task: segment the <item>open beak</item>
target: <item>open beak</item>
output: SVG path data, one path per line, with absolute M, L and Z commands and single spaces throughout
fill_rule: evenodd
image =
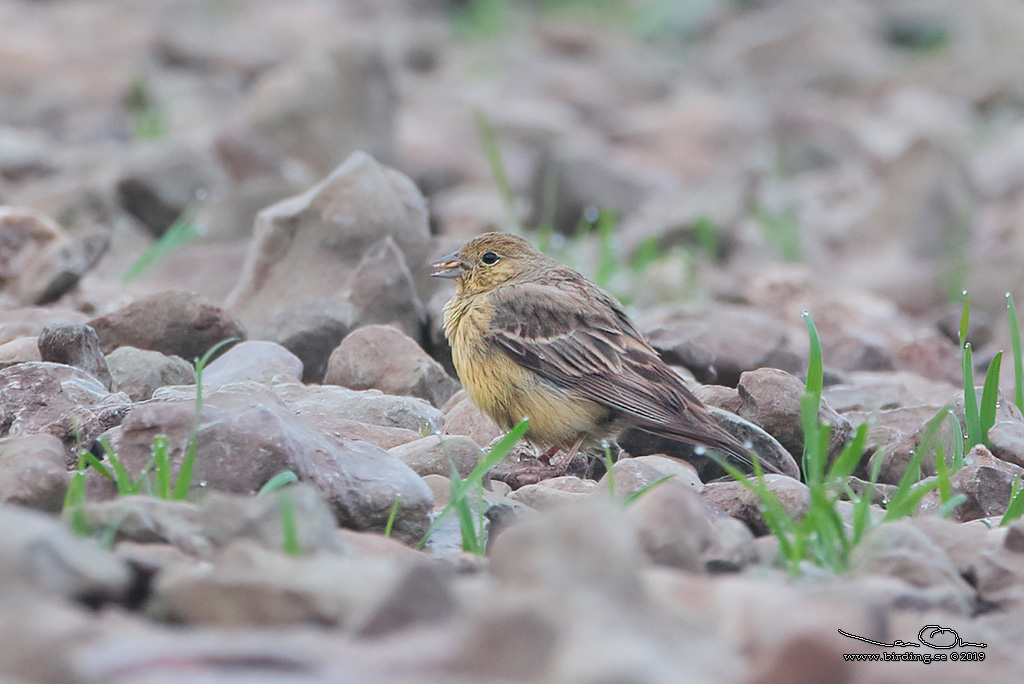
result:
M 431 266 L 437 270 L 429 274 L 433 277 L 438 277 L 452 279 L 460 277 L 464 271 L 458 252 L 454 252 L 441 258 Z

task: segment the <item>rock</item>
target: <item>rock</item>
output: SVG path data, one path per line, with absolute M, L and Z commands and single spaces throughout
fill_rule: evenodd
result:
M 742 484 L 736 481 L 708 482 L 700 495 L 717 511 L 744 522 L 756 536 L 769 534 L 770 530 L 762 517 L 760 499 Z M 796 521 L 801 520 L 811 505 L 808 487 L 798 480 L 782 475 L 766 474 L 765 479 L 768 489 L 778 498 L 789 515 Z
M 801 422 L 801 400 L 805 393 L 804 383 L 788 373 L 777 369 L 764 368 L 744 373 L 740 376 L 739 389 L 742 402 L 739 415 L 762 428 L 780 442 L 794 458 L 800 458 L 803 452 L 803 430 Z M 818 414 L 818 420 L 829 426 L 831 431 L 829 446 L 829 463 L 836 458 L 845 445 L 853 436 L 853 429 L 850 422 L 835 412 L 823 398 Z
M 4 343 L 26 337 L 37 337 L 46 325 L 53 323 L 84 323 L 88 321 L 88 316 L 72 309 L 64 309 L 56 307 L 19 307 L 21 308 L 0 309 L 0 342 Z
M 279 384 L 270 388 L 299 417 L 328 432 L 340 432 L 354 422 L 399 429 L 420 435 L 440 433 L 445 418 L 441 412 L 422 399 L 384 394 L 377 390 L 355 390 L 334 386 L 307 386 L 296 384 Z
M 139 150 L 121 172 L 116 184 L 118 202 L 125 211 L 134 217 L 154 237 L 159 238 L 187 211 L 194 210 L 198 201 L 223 187 L 227 181 L 226 175 L 211 153 L 177 143 L 146 146 Z
M 330 355 L 355 326 L 358 314 L 355 307 L 348 301 L 321 301 L 282 310 L 263 329 L 262 336 L 283 346 L 299 358 L 303 365 L 303 381 L 308 383 L 321 382 L 326 372 Z
M 266 383 L 285 381 L 299 381 L 303 374 L 302 361 L 286 348 L 273 342 L 249 340 L 235 345 L 204 368 L 202 380 L 205 387 L 213 387 L 248 381 Z
M 505 433 L 467 397 L 449 410 L 444 416 L 443 433 L 446 434 L 467 436 L 480 446 L 487 446 L 495 439 Z
M 245 117 L 249 125 L 279 156 L 303 161 L 315 173 L 326 173 L 354 150 L 365 150 L 370 154 L 386 160 L 395 158 L 394 121 L 396 109 L 396 95 L 391 71 L 380 46 L 366 35 L 365 39 L 339 41 L 328 49 L 315 50 L 303 60 L 286 63 L 262 76 L 257 82 L 247 104 Z
M 368 325 L 351 332 L 332 353 L 330 357 L 324 383 L 344 386 L 353 389 L 378 389 L 388 394 L 421 397 L 440 407 L 458 390 L 458 384 L 448 376 L 440 364 L 424 352 L 414 340 L 392 326 L 384 325 Z
M 640 544 L 649 560 L 655 564 L 668 566 L 691 572 L 701 571 L 704 566 L 702 555 L 712 544 L 713 527 L 710 514 L 697 492 L 685 484 L 668 481 L 645 493 L 630 505 L 627 510 L 629 516 L 636 524 Z
M 100 349 L 98 337 L 94 329 L 87 325 L 81 324 L 68 323 L 64 324 L 51 324 L 45 327 L 38 337 L 37 342 L 42 361 L 63 364 L 76 367 L 93 376 L 108 389 L 112 389 L 112 378 L 106 361 Z
M 258 214 L 249 253 L 237 286 L 228 298 L 228 306 L 256 337 L 280 342 L 303 360 L 307 377 L 322 378 L 327 357 L 345 335 L 362 323 L 393 323 L 412 336 L 418 337 L 425 318 L 411 273 L 420 271 L 428 252 L 430 235 L 424 199 L 409 179 L 363 153 L 355 153 L 310 191 L 266 208 Z M 314 359 L 312 350 L 323 354 Z
M 331 438 L 310 426 L 266 387 L 253 383 L 228 385 L 204 393 L 203 414 L 196 433 L 197 453 L 193 471 L 193 487 L 202 482 L 210 489 L 241 494 L 255 492 L 273 476 L 288 469 L 318 490 L 331 507 L 340 523 L 354 529 L 383 529 L 395 498 L 401 498 L 393 533 L 405 539 L 418 539 L 425 531 L 432 502 L 429 489 L 403 462 L 383 450 L 368 443 Z M 180 398 L 180 392 L 160 391 L 149 402 L 134 406 L 120 427 L 110 435 L 114 450 L 135 478 L 150 461 L 154 436 L 166 434 L 173 471 L 178 469 L 186 444 L 195 429 L 194 398 Z
M 1008 526 L 1004 542 L 1004 547 L 1009 551 L 1016 553 L 1024 553 L 1024 520 L 1018 519 Z
M 389 452 L 399 458 L 420 476 L 435 474 L 447 477 L 451 474 L 453 469 L 462 477 L 467 477 L 484 455 L 479 446 L 469 438 L 458 435 L 451 436 L 431 435 L 392 448 Z
M 748 527 L 738 519 L 729 516 L 712 520 L 711 544 L 702 551 L 701 559 L 705 570 L 710 573 L 736 572 L 759 561 L 759 552 L 754 536 Z
M 514 501 L 538 510 L 547 510 L 560 507 L 586 497 L 600 490 L 600 486 L 592 480 L 586 480 L 573 476 L 566 475 L 547 479 L 537 483 L 523 486 L 509 494 L 508 498 Z
M 47 434 L 33 434 L 20 436 L 0 438 L 0 503 L 56 513 L 62 510 L 69 477 L 65 462 L 66 458 L 64 445 L 57 438 Z
M 249 542 L 237 542 L 219 553 L 211 564 L 173 566 L 165 569 L 156 579 L 146 611 L 153 618 L 184 623 L 240 627 L 311 623 L 325 625 L 345 625 L 366 612 L 396 581 L 400 568 L 388 559 L 368 559 L 325 554 L 294 558 L 278 552 L 268 551 Z
M 459 606 L 450 588 L 450 577 L 436 565 L 424 562 L 410 566 L 389 593 L 373 608 L 357 630 L 360 637 L 371 638 L 385 636 L 418 624 L 433 626 L 455 614 Z
M 119 347 L 130 346 L 178 356 L 188 361 L 199 358 L 220 341 L 233 338 L 244 339 L 247 333 L 227 312 L 195 294 L 178 291 L 166 291 L 139 299 L 115 312 L 94 319 L 88 324 L 96 330 L 103 353 L 108 353 Z
M 539 213 L 532 218 L 532 224 L 536 225 L 546 218 L 562 233 L 571 234 L 577 227 L 586 209 L 597 207 L 610 209 L 620 216 L 634 212 L 653 191 L 666 188 L 663 178 L 656 178 L 649 172 L 627 167 L 597 146 L 581 147 L 567 147 L 563 145 L 548 152 L 537 167 L 533 183 L 533 205 L 538 213 L 541 207 L 550 207 L 551 217 L 541 217 Z M 550 187 L 557 188 L 552 198 Z
M 991 452 L 995 457 L 1012 464 L 1024 467 L 1024 422 L 1011 420 L 997 421 L 989 430 L 988 436 Z
M 100 548 L 95 542 L 77 537 L 58 518 L 38 512 L 0 506 L 0 527 L 3 531 L 3 542 L 0 546 L 0 577 L 6 587 L 35 587 L 48 594 L 95 602 L 117 600 L 126 596 L 132 581 L 132 576 L 125 564 Z
M 615 504 L 597 497 L 589 497 L 584 500 L 529 518 L 505 531 L 495 540 L 490 553 L 492 575 L 495 581 L 522 589 L 540 590 L 550 597 L 591 590 L 611 602 L 634 606 L 640 599 L 640 559 L 642 555 L 636 535 L 622 510 Z
M 1015 481 L 1024 479 L 1024 468 L 996 459 L 983 445 L 977 445 L 965 458 L 965 465 L 950 476 L 950 483 L 955 493 L 963 494 L 967 499 L 956 508 L 956 518 L 962 522 L 976 519 L 1002 515 L 1006 510 L 1012 494 Z
M 200 504 L 162 499 L 141 495 L 120 496 L 109 501 L 85 503 L 84 519 L 93 533 L 99 535 L 110 529 L 116 529 L 115 543 L 168 544 L 185 554 L 202 559 L 211 559 L 216 551 L 240 539 L 250 540 L 272 551 L 281 551 L 283 547 L 283 530 L 280 501 L 286 496 L 291 503 L 299 547 L 303 553 L 325 550 L 338 550 L 341 546 L 335 535 L 336 523 L 334 514 L 313 488 L 305 485 L 292 485 L 272 495 L 242 496 L 210 491 Z
M 775 320 L 753 308 L 717 304 L 707 311 L 681 311 L 653 326 L 641 326 L 654 348 L 661 353 L 674 354 L 673 349 L 680 349 L 689 345 L 699 345 L 703 348 L 715 351 L 714 365 L 718 384 L 736 386 L 742 373 L 767 366 L 771 366 L 794 372 L 802 371 L 802 362 L 792 351 L 786 334 Z M 679 355 L 680 361 L 687 356 Z
M 111 394 L 92 376 L 72 366 L 42 362 L 27 362 L 0 370 L 0 436 L 13 436 L 43 433 L 56 437 L 65 445 L 69 464 L 76 462 L 78 445 L 91 445 L 93 439 L 105 430 L 119 423 L 128 408 L 129 398 L 122 394 Z
M 851 554 L 851 576 L 856 577 L 873 574 L 897 578 L 917 588 L 930 600 L 937 601 L 948 610 L 961 614 L 970 614 L 974 604 L 974 591 L 960 575 L 948 556 L 932 541 L 909 521 L 896 521 L 879 525 L 869 530 Z
M 606 473 L 599 482 L 607 488 L 609 479 L 614 479 L 614 495 L 619 498 L 625 498 L 667 476 L 674 482 L 682 484 L 699 493 L 704 487 L 693 467 L 688 462 L 659 455 L 647 455 L 627 458 L 619 458 L 612 467 L 611 473 Z
M 298 547 L 305 554 L 328 550 L 343 549 L 336 535 L 337 523 L 333 510 L 315 488 L 304 484 L 290 485 L 275 492 L 257 496 L 231 495 L 213 491 L 201 501 L 201 515 L 203 534 L 216 547 L 225 547 L 240 539 L 251 540 L 272 551 L 284 550 L 283 505 L 287 501 L 293 517 Z
M 19 363 L 42 360 L 39 352 L 36 337 L 22 337 L 0 344 L 0 368 L 4 368 Z
M 0 207 L 0 280 L 0 291 L 21 305 L 41 305 L 53 302 L 77 286 L 81 278 L 94 267 L 108 247 L 109 239 L 105 234 L 91 234 L 69 237 L 52 221 L 31 211 L 12 207 Z
M 742 402 L 737 389 L 720 385 L 702 385 L 691 388 L 695 395 L 699 399 L 706 405 L 710 407 L 715 407 L 734 414 L 738 412 L 742 404 Z
M 105 358 L 112 377 L 114 390 L 128 395 L 133 402 L 148 400 L 156 390 L 164 386 L 192 384 L 195 380 L 193 367 L 179 357 L 166 355 L 159 352 L 140 349 L 129 346 L 122 346 L 110 352 Z

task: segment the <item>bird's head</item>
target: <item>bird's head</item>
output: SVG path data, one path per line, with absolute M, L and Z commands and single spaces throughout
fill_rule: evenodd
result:
M 467 242 L 457 251 L 443 257 L 432 265 L 437 269 L 431 276 L 456 279 L 459 294 L 475 294 L 487 292 L 503 284 L 524 280 L 554 263 L 523 238 L 507 233 L 494 232 L 481 235 Z

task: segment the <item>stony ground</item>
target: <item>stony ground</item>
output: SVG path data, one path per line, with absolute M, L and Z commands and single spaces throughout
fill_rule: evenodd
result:
M 5 682 L 556 682 L 563 683 L 1015 681 L 1024 667 L 1024 523 L 998 526 L 1024 467 L 1024 418 L 1012 402 L 1013 363 L 1002 363 L 1003 395 L 986 445 L 972 448 L 950 484 L 961 503 L 941 516 L 939 492 L 924 497 L 916 516 L 873 526 L 839 574 L 807 562 L 787 574 L 756 499 L 738 483 L 703 477 L 671 447 L 627 440 L 614 469 L 580 458 L 562 475 L 521 447 L 491 470 L 473 499 L 491 525 L 484 556 L 463 551 L 454 516 L 424 536 L 451 496 L 453 471 L 467 478 L 501 432 L 460 392 L 438 322 L 451 285 L 428 279 L 428 262 L 487 229 L 521 230 L 625 300 L 642 330 L 704 399 L 795 468 L 804 447 L 799 415 L 809 344 L 801 313 L 809 311 L 821 334 L 827 380 L 819 417 L 832 428 L 834 455 L 865 421 L 871 427 L 857 476 L 879 467 L 876 519 L 922 443 L 926 425 L 944 406 L 964 417 L 958 335 L 963 288 L 972 298 L 970 337 L 978 379 L 1010 338 L 1004 294 L 1024 300 L 1024 6 L 1012 0 L 604 2 L 411 0 L 252 2 L 0 0 L 0 501 L 0 678 Z M 769 476 L 769 486 L 798 520 L 809 507 L 809 489 L 796 478 Z M 126 468 L 118 486 L 93 466 L 76 475 L 82 451 Z M 186 501 L 169 497 L 191 444 L 196 456 Z M 195 361 L 222 340 L 238 340 L 196 373 Z M 165 438 L 172 479 L 161 485 L 158 443 Z M 894 655 L 949 655 L 945 663 L 894 661 Z M 497 181 L 487 151 L 496 144 L 507 181 Z M 946 422 L 937 439 L 950 455 L 958 438 Z M 298 482 L 257 493 L 284 471 Z M 847 661 L 849 653 L 883 655 L 889 662 Z M 627 504 L 628 496 L 667 475 L 673 476 Z

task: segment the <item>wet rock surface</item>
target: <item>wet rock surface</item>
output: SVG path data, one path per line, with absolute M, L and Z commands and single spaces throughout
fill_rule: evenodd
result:
M 0 679 L 6 682 L 346 682 L 423 684 L 765 682 L 1015 681 L 1024 666 L 1024 527 L 1019 519 L 1024 458 L 1024 416 L 1017 407 L 1006 293 L 1024 302 L 1022 79 L 1024 8 L 1010 0 L 963 3 L 866 3 L 859 0 L 689 3 L 353 2 L 0 2 L 0 343 Z M 428 277 L 430 263 L 479 232 L 516 230 L 620 299 L 642 333 L 725 427 L 786 475 L 765 475 L 773 506 L 688 446 L 631 433 L 569 459 L 524 441 L 477 481 L 474 473 L 503 432 L 460 391 L 440 322 L 452 283 Z M 865 422 L 868 440 L 848 479 L 808 486 L 801 408 L 810 357 L 804 310 L 816 324 L 824 357 L 822 420 L 830 463 Z M 963 289 L 971 298 L 968 330 L 979 404 L 989 363 L 1004 349 L 998 401 L 978 409 L 985 436 L 969 439 L 960 340 Z M 967 642 L 954 648 L 877 646 L 838 631 L 889 644 L 916 641 L 927 624 Z M 197 378 L 195 364 L 213 345 L 233 337 Z M 892 661 L 893 655 L 934 656 L 932 663 Z

